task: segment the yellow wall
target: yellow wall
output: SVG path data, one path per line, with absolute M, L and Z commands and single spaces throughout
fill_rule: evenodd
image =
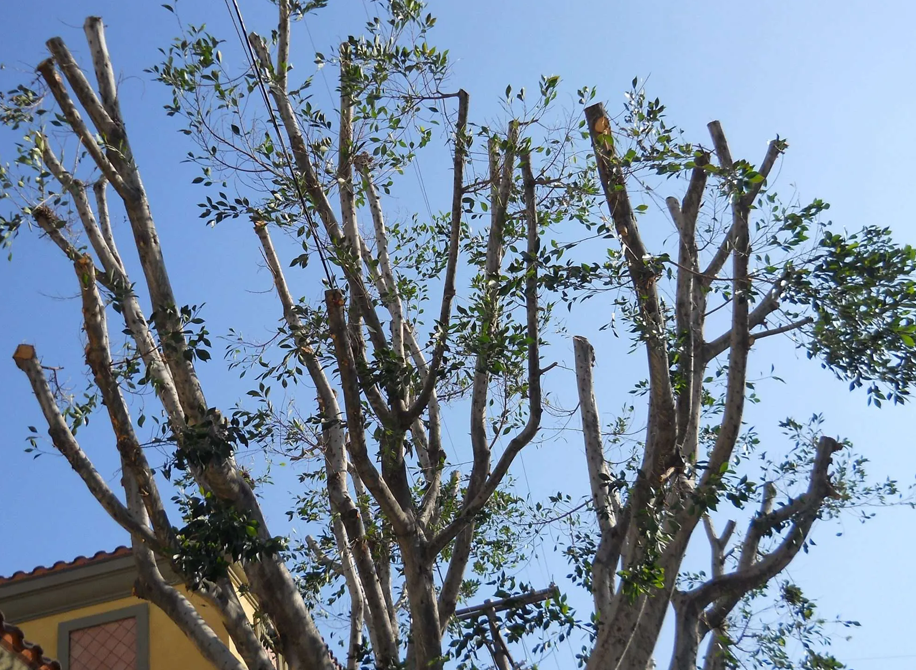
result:
M 193 645 L 166 614 L 153 605 L 149 603 L 150 670 L 212 670 L 212 666 L 207 663 Z M 46 656 L 56 658 L 58 646 L 58 623 L 137 605 L 146 602 L 134 597 L 129 597 L 25 622 L 16 623 L 24 631 L 26 640 L 42 646 Z M 215 611 L 194 594 L 189 596 L 183 587 L 176 586 L 190 601 L 222 640 L 228 642 L 228 636 Z

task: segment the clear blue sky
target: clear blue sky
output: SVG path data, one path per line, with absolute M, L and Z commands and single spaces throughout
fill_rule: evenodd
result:
M 498 101 L 507 85 L 534 87 L 540 74 L 561 74 L 571 111 L 576 109 L 574 91 L 582 85 L 596 86 L 611 110 L 617 110 L 632 77 L 648 78 L 648 91 L 668 104 L 669 117 L 697 141 L 706 141 L 705 123 L 715 118 L 723 123 L 735 155 L 757 162 L 775 133 L 792 144 L 779 176 L 779 189 L 830 201 L 833 221 L 852 230 L 868 222 L 892 227 L 899 242 L 916 244 L 911 205 L 913 138 L 916 4 L 901 0 L 883 3 L 810 1 L 793 3 L 610 1 L 539 2 L 467 0 L 429 3 L 439 21 L 431 40 L 452 52 L 453 83 L 470 91 L 474 120 L 499 118 Z M 196 215 L 200 190 L 191 189 L 192 167 L 178 163 L 188 150 L 163 113 L 164 90 L 143 73 L 177 30 L 172 16 L 153 2 L 45 0 L 39 13 L 33 4 L 6 2 L 0 36 L 0 86 L 7 90 L 45 56 L 43 41 L 60 34 L 79 56 L 86 56 L 81 27 L 86 15 L 103 15 L 116 68 L 122 73 L 121 94 L 127 125 L 152 202 L 179 301 L 206 304 L 210 331 L 216 335 L 238 325 L 254 335 L 267 333 L 279 315 L 259 258 L 248 223 L 205 228 Z M 0 262 L 0 376 L 0 515 L 0 575 L 115 546 L 127 539 L 94 502 L 61 458 L 32 459 L 22 452 L 28 424 L 45 429 L 26 382 L 8 357 L 19 342 L 35 343 L 46 364 L 66 367 L 62 375 L 78 390 L 83 386 L 78 304 L 72 271 L 56 250 L 30 233 L 17 239 L 12 262 Z M 856 669 L 914 667 L 911 644 L 911 603 L 916 587 L 912 566 L 914 511 L 885 509 L 870 523 L 820 524 L 815 531 L 816 549 L 792 565 L 791 574 L 819 604 L 823 614 L 860 620 L 864 626 L 836 651 Z M 849 437 L 871 460 L 871 473 L 911 482 L 916 466 L 910 437 L 916 416 L 912 407 L 875 409 L 785 343 L 761 343 L 751 371 L 767 372 L 772 358 L 788 385 L 763 388 L 764 402 L 748 416 L 767 440 L 779 418 L 825 412 L 827 433 Z M 590 334 L 599 351 L 599 406 L 608 413 L 624 404 L 630 384 L 642 375 L 642 359 L 626 358 L 627 344 L 595 331 L 584 311 L 569 320 L 570 331 Z M 527 452 L 519 477 L 539 496 L 582 485 L 585 466 L 577 436 Z M 359 29 L 365 15 L 362 0 L 332 0 L 329 15 L 310 31 L 320 52 Z M 81 433 L 83 446 L 115 484 L 115 451 L 102 418 Z M 190 22 L 206 21 L 220 36 L 231 37 L 225 5 L 217 0 L 182 0 L 181 15 Z M 201 370 L 212 405 L 230 406 L 243 390 L 224 372 L 219 355 Z M 251 28 L 267 31 L 275 21 L 267 2 L 240 0 Z M 566 573 L 560 564 L 535 565 L 529 578 L 538 583 Z M 445 206 L 449 185 L 426 179 L 434 210 Z M 313 48 L 301 30 L 292 58 L 308 65 Z M 558 341 L 547 356 L 571 361 L 570 343 Z M 9 160 L 12 135 L 0 135 L 0 159 Z M 279 524 L 286 506 L 278 502 L 269 510 Z M 464 426 L 450 429 L 453 440 L 464 440 Z M 277 496 L 285 496 L 280 476 Z

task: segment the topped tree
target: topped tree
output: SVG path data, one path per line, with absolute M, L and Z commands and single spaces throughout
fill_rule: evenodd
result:
M 750 356 L 767 355 L 762 340 L 786 333 L 852 388 L 864 386 L 872 403 L 906 401 L 915 373 L 916 254 L 873 225 L 846 236 L 819 220 L 827 204 L 783 205 L 768 178 L 789 144 L 776 137 L 758 165 L 734 158 L 719 122 L 709 123 L 709 141 L 686 143 L 635 81 L 619 126 L 585 88 L 583 122 L 564 127 L 552 111 L 561 80 L 547 76 L 519 114 L 507 88 L 508 120 L 500 130 L 471 122 L 469 93 L 444 90 L 447 56 L 425 42 L 433 21 L 418 2 L 395 2 L 319 65 L 338 71 L 337 98 L 322 111 L 306 79 L 290 85 L 291 24 L 325 4 L 279 0 L 279 22 L 269 39 L 249 33 L 236 70 L 223 57 L 224 42 L 190 25 L 150 71 L 173 95 L 166 112 L 182 119 L 202 174 L 193 181 L 208 190 L 201 217 L 213 224 L 238 218 L 250 224 L 273 280 L 280 323 L 275 340 L 255 346 L 236 333 L 229 368 L 256 375 L 244 404 L 220 409 L 208 403 L 196 367 L 210 358 L 210 342 L 201 311 L 176 297 L 135 153 L 131 149 L 101 20 L 91 16 L 84 24 L 96 80 L 92 85 L 60 38 L 47 42 L 52 56 L 37 67 L 43 91 L 22 87 L 2 100 L 6 125 L 28 128 L 15 165 L 2 168 L 3 188 L 17 208 L 1 220 L 5 244 L 31 219 L 73 265 L 80 292 L 94 399 L 77 408 L 49 380 L 33 346 L 21 345 L 13 356 L 38 400 L 51 440 L 113 520 L 130 533 L 140 578 L 135 593 L 164 610 L 216 668 L 267 670 L 278 653 L 292 669 L 467 667 L 485 644 L 484 623 L 454 617 L 457 605 L 479 594 L 481 582 L 520 560 L 530 538 L 547 524 L 566 524 L 574 581 L 593 596 L 593 616 L 575 616 L 562 595 L 536 607 L 523 598 L 502 613 L 512 641 L 541 629 L 542 641 L 578 633 L 588 670 L 650 668 L 669 603 L 677 620 L 671 670 L 695 669 L 702 650 L 706 670 L 731 667 L 745 651 L 734 631 L 754 629 L 752 607 L 806 544 L 815 521 L 857 503 L 897 493 L 893 483 L 870 485 L 848 443 L 822 434 L 820 423 L 782 422 L 795 447 L 757 472 L 736 453 L 757 446 L 744 421 Z M 623 315 L 632 344 L 646 354 L 648 377 L 637 389 L 646 425 L 627 454 L 614 434 L 610 459 L 593 384 L 593 367 L 611 358 L 579 336 L 572 342 L 590 491 L 558 517 L 513 495 L 510 474 L 517 456 L 536 440 L 552 439 L 547 390 L 573 387 L 546 358 L 555 306 L 589 299 L 608 323 L 612 305 Z M 293 516 L 314 531 L 300 545 L 271 531 L 261 507 L 269 482 L 236 462 L 238 448 L 279 448 L 303 467 Z M 401 174 L 423 149 L 435 154 L 433 124 L 447 139 L 453 180 L 444 211 L 394 219 L 386 208 Z M 120 496 L 100 476 L 74 436 L 101 399 L 124 470 Z M 155 561 L 163 559 L 219 615 L 235 647 L 223 645 L 185 597 L 162 579 Z M 163 462 L 149 463 L 133 395 L 150 389 L 162 407 L 154 442 L 168 450 Z M 674 244 L 639 230 L 648 208 L 631 198 L 664 188 Z M 710 541 L 711 577 L 690 574 L 681 565 L 698 531 Z M 254 621 L 243 612 L 227 570 L 240 563 L 261 609 Z M 316 613 L 342 606 L 348 625 L 346 643 L 338 650 Z M 755 660 L 774 659 L 791 625 L 766 624 Z M 795 586 L 784 582 L 778 595 L 794 616 L 813 618 L 813 607 Z M 298 391 L 304 413 L 269 400 L 275 386 Z M 804 667 L 837 667 L 831 657 L 809 643 Z M 132 235 L 116 242 L 111 218 L 124 212 Z M 122 249 L 138 255 L 143 278 L 129 276 Z M 719 535 L 713 526 L 727 501 L 736 507 Z M 504 598 L 515 584 L 503 571 L 493 584 Z M 50 135 L 42 113 L 53 108 L 58 132 Z M 446 449 L 444 428 L 457 443 Z

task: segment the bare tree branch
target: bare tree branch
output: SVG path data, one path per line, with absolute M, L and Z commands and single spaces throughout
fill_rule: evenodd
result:
M 277 32 L 277 63 L 275 67 L 275 75 L 277 79 L 277 84 L 280 89 L 284 91 L 288 91 L 288 71 L 290 68 L 289 56 L 290 38 L 290 11 L 289 0 L 279 0 L 278 4 L 279 12 L 279 20 Z
M 714 577 L 723 574 L 726 556 L 725 551 L 736 526 L 734 520 L 728 520 L 721 536 L 716 535 L 712 521 L 708 513 L 703 515 L 704 528 L 711 548 L 711 561 L 712 573 Z
M 105 243 L 111 253 L 122 271 L 126 274 L 126 270 L 117 248 L 113 234 L 107 202 L 107 180 L 104 176 L 93 184 L 93 189 L 95 197 L 99 223 Z
M 767 317 L 779 308 L 779 299 L 788 287 L 790 274 L 787 269 L 774 283 L 763 299 L 755 307 L 748 317 L 748 329 L 752 329 L 765 323 Z M 704 365 L 729 348 L 731 343 L 732 335 L 732 329 L 703 346 Z
M 462 198 L 464 194 L 464 171 L 469 141 L 467 134 L 467 122 L 469 103 L 469 95 L 461 89 L 458 93 L 459 106 L 455 137 L 455 146 L 453 166 L 453 178 L 451 222 L 448 257 L 439 318 L 437 326 L 438 336 L 423 386 L 402 420 L 402 425 L 408 426 L 419 416 L 428 404 L 433 392 L 447 341 L 451 312 L 451 305 L 455 295 L 455 277 L 457 270 L 462 209 Z
M 700 282 L 696 236 L 696 222 L 706 185 L 708 158 L 704 153 L 695 158 L 696 167 L 692 170 L 689 185 L 681 205 L 673 196 L 666 199 L 666 204 L 678 228 L 679 238 L 679 266 L 676 289 L 676 332 L 679 339 L 678 377 L 677 412 L 678 439 L 685 454 L 695 453 L 702 391 L 702 372 L 696 369 L 702 366 L 700 359 L 703 343 L 703 333 L 702 310 L 699 303 L 702 299 L 702 291 L 697 291 L 694 285 Z
M 137 597 L 151 602 L 168 616 L 191 641 L 201 654 L 216 668 L 224 670 L 266 670 L 272 666 L 267 658 L 268 665 L 247 665 L 237 658 L 222 641 L 188 600 L 182 594 L 163 579 L 152 553 L 136 542 L 132 545 L 139 575 L 133 586 L 133 592 Z M 259 654 L 251 660 L 262 660 Z
M 740 205 L 749 209 L 758 195 L 778 157 L 782 152 L 785 145 L 778 139 L 770 142 L 763 162 L 758 172 L 763 178 L 751 187 L 749 191 L 740 196 Z M 703 280 L 707 287 L 716 277 L 728 258 L 734 247 L 735 243 L 736 230 L 733 225 L 724 238 L 703 274 Z M 733 165 L 729 148 L 719 121 L 713 121 L 708 124 L 709 131 L 713 139 L 721 168 L 726 171 L 730 171 Z
M 774 511 L 769 511 L 775 491 L 767 487 L 761 512 L 753 520 L 743 546 L 742 558 L 736 571 L 713 579 L 686 594 L 702 607 L 723 597 L 745 593 L 763 585 L 784 569 L 801 549 L 814 522 L 818 518 L 825 499 L 837 495 L 830 480 L 829 471 L 834 453 L 844 448 L 842 443 L 825 436 L 820 439 L 806 492 L 786 505 Z M 757 560 L 757 548 L 761 537 L 788 522 L 792 522 L 782 542 L 772 551 Z M 720 623 L 724 613 L 714 610 L 706 617 L 708 625 L 715 627 Z
M 749 306 L 751 283 L 749 276 L 750 243 L 749 228 L 749 206 L 743 202 L 739 193 L 732 193 L 732 233 L 734 241 L 732 295 L 732 322 L 724 413 L 713 449 L 708 460 L 708 465 L 702 479 L 703 487 L 717 481 L 721 474 L 721 467 L 729 460 L 740 430 L 746 395 L 746 372 L 750 347 Z M 728 157 L 724 136 L 718 122 L 712 122 L 709 126 L 721 160 Z
M 103 265 L 104 273 L 94 270 L 96 280 L 111 291 L 121 308 L 126 325 L 132 336 L 136 347 L 154 382 L 154 388 L 167 413 L 171 425 L 177 434 L 181 435 L 186 428 L 184 413 L 172 375 L 162 358 L 158 345 L 152 335 L 136 295 L 119 256 L 113 246 L 113 238 L 97 225 L 87 198 L 84 185 L 64 170 L 44 140 L 43 157 L 51 172 L 73 196 L 81 222 L 92 245 Z M 76 262 L 82 257 L 62 236 L 57 228 L 59 219 L 47 206 L 34 209 L 33 215 L 39 225 L 57 244 L 72 261 Z M 103 221 L 108 219 L 103 187 L 95 191 L 100 204 L 100 212 L 105 211 Z M 106 237 L 111 238 L 110 244 Z
M 105 138 L 107 155 L 102 156 L 97 145 L 87 144 L 91 155 L 123 200 L 148 288 L 165 361 L 173 377 L 183 414 L 193 426 L 207 427 L 208 433 L 222 431 L 219 415 L 210 413 L 190 357 L 186 355 L 187 344 L 149 204 L 122 120 L 114 104 L 106 111 L 112 121 Z M 315 625 L 285 565 L 277 560 L 262 560 L 244 565 L 250 584 L 262 607 L 277 626 L 282 654 L 293 667 L 333 668 L 335 663 Z M 258 523 L 258 535 L 265 540 L 271 536 L 254 494 L 235 466 L 233 457 L 213 457 L 204 468 L 195 468 L 194 473 L 201 484 Z M 42 71 L 75 134 L 84 142 L 92 138 L 69 99 L 57 74 L 49 63 L 44 63 Z M 92 52 L 104 95 L 114 102 L 110 60 L 103 39 L 96 39 Z M 91 22 L 87 30 L 102 35 L 102 22 Z M 176 433 L 180 445 L 187 438 L 186 431 Z M 53 48 L 61 54 L 64 48 L 61 42 Z M 96 105 L 88 97 L 82 104 Z
M 322 430 L 328 491 L 332 506 L 343 525 L 334 531 L 352 602 L 364 600 L 370 613 L 369 629 L 377 659 L 382 666 L 397 660 L 396 633 L 391 627 L 387 608 L 375 566 L 367 545 L 363 520 L 347 489 L 346 478 L 347 473 L 346 444 L 343 426 L 343 417 L 336 396 L 318 359 L 311 347 L 300 320 L 265 222 L 257 222 L 255 228 L 276 287 L 288 326 L 296 339 L 297 351 L 318 391 L 319 406 L 323 414 Z M 351 559 L 355 559 L 356 570 L 361 584 L 357 582 L 350 565 Z M 356 439 L 355 428 L 351 423 L 351 439 Z
M 275 77 L 270 76 L 270 92 L 290 143 L 296 168 L 301 174 L 306 192 L 317 212 L 334 247 L 341 250 L 347 249 L 346 236 L 342 231 L 322 185 L 318 178 L 308 153 L 308 146 L 287 91 L 280 89 Z M 342 266 L 351 290 L 351 297 L 359 307 L 360 313 L 367 323 L 370 340 L 379 352 L 389 348 L 380 321 L 370 300 L 359 266 L 345 262 Z M 256 55 L 262 69 L 270 73 L 273 67 L 264 39 L 252 32 L 249 36 L 249 42 Z
M 518 453 L 533 440 L 539 429 L 542 412 L 542 398 L 540 380 L 540 339 L 538 321 L 539 310 L 537 292 L 537 262 L 540 243 L 535 198 L 535 185 L 530 166 L 530 155 L 524 153 L 521 165 L 523 173 L 527 227 L 527 248 L 525 258 L 526 275 L 525 288 L 528 379 L 528 418 L 522 430 L 512 438 L 484 484 L 476 494 L 471 496 L 470 487 L 462 508 L 453 521 L 431 541 L 431 551 L 437 555 L 476 516 L 497 489 Z M 475 467 L 478 462 L 475 454 Z M 488 447 L 486 457 L 489 461 Z
M 814 322 L 814 317 L 805 317 L 805 318 L 789 323 L 779 327 L 755 333 L 752 333 L 751 339 L 752 343 L 757 340 L 776 335 L 796 330 Z

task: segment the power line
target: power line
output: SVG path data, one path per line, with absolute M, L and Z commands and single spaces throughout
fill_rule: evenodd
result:
M 232 0 L 231 7 L 229 0 L 224 0 L 237 35 L 242 43 L 246 58 L 254 73 L 261 96 L 268 111 L 271 123 L 274 129 L 299 199 L 304 215 L 315 240 L 315 246 L 329 285 L 336 288 L 336 280 L 331 271 L 318 235 L 318 229 L 310 212 L 288 149 L 267 92 L 257 60 L 250 42 L 247 38 L 248 33 L 240 7 L 237 0 Z

